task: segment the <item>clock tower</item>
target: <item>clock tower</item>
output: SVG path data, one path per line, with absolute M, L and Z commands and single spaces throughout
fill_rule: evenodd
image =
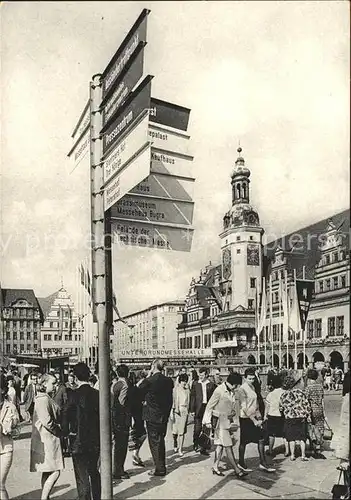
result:
M 262 275 L 262 263 L 263 251 L 262 238 L 264 231 L 260 224 L 258 214 L 250 204 L 250 171 L 245 165 L 244 159 L 241 155 L 242 150 L 240 146 L 237 150 L 239 154 L 234 169 L 231 175 L 232 197 L 232 207 L 225 215 L 223 219 L 223 230 L 220 235 L 221 241 L 222 263 L 222 277 L 225 287 L 224 311 L 231 311 L 240 306 L 245 309 L 254 310 L 256 306 L 256 288 L 261 291 Z

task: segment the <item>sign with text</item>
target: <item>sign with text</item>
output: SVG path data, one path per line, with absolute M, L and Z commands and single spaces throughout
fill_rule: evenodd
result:
M 187 227 L 175 227 L 154 223 L 137 222 L 132 220 L 121 221 L 112 219 L 112 231 L 119 242 L 127 246 L 135 246 L 147 248 L 153 248 L 180 251 L 190 251 L 192 242 L 193 233 L 194 229 Z
M 106 126 L 126 100 L 135 86 L 141 78 L 143 74 L 144 50 L 144 44 L 138 44 L 140 45 L 135 52 L 118 82 L 113 91 L 108 97 L 104 106 L 102 117 L 103 121 L 103 126 Z
M 194 192 L 194 179 L 191 178 L 187 179 L 179 179 L 172 176 L 157 174 L 150 174 L 150 175 L 130 191 L 132 195 L 133 193 L 140 194 L 145 194 L 152 196 L 167 198 L 185 201 L 192 201 Z
M 103 153 L 104 155 L 112 149 L 122 134 L 126 132 L 131 127 L 133 123 L 144 110 L 149 108 L 150 104 L 151 82 L 152 76 L 147 76 L 130 96 L 124 104 L 115 120 L 106 129 L 102 129 L 103 135 Z
M 163 151 L 179 153 L 180 154 L 189 155 L 189 142 L 190 136 L 185 134 L 174 132 L 159 126 L 155 126 L 150 124 L 149 127 L 149 140 L 152 144 L 153 147 L 159 149 Z
M 88 127 L 85 133 L 80 138 L 68 154 L 68 156 L 72 161 L 73 165 L 72 166 L 72 172 L 76 168 L 83 159 L 87 157 L 90 149 L 90 128 Z
M 186 358 L 190 358 L 213 357 L 212 350 L 210 347 L 205 349 L 140 349 L 122 350 L 118 353 L 120 358 L 159 358 L 157 357 L 166 358 L 173 357 Z
M 161 100 L 155 98 L 151 98 L 150 121 L 177 129 L 187 131 L 189 119 L 190 112 L 191 110 L 187 108 Z
M 170 175 L 183 177 L 187 178 L 191 178 L 192 174 L 192 163 L 193 157 L 187 156 L 180 157 L 180 156 L 166 152 L 159 151 L 152 147 L 151 152 L 151 168 L 150 172 L 153 173 L 166 174 Z
M 113 178 L 104 188 L 104 210 L 106 211 L 116 203 L 136 185 L 149 174 L 150 168 L 150 146 L 148 145 L 141 153 L 122 169 L 120 173 Z
M 140 43 L 141 42 L 146 42 L 147 30 L 147 17 L 150 11 L 144 8 L 142 12 L 126 36 L 108 65 L 105 70 L 102 77 L 103 79 L 102 96 L 104 100 L 107 93 L 111 91 L 113 85 L 117 80 Z
M 103 170 L 104 168 L 104 184 L 113 176 L 117 174 L 131 158 L 135 154 L 144 146 L 148 140 L 148 115 L 146 114 L 142 120 L 126 135 L 119 141 L 104 161 Z
M 90 126 L 90 101 L 88 100 L 74 130 L 72 134 L 73 144 L 82 136 L 83 132 L 85 132 L 88 126 Z
M 111 216 L 120 219 L 130 219 L 143 221 L 168 223 L 173 224 L 191 225 L 193 220 L 194 202 L 186 202 L 160 199 L 133 194 L 133 195 L 128 194 L 118 201 L 111 209 Z

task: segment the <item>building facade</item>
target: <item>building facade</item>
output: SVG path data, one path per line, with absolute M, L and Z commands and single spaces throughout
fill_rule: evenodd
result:
M 123 351 L 136 350 L 159 349 L 177 349 L 177 328 L 184 310 L 184 301 L 180 300 L 176 300 L 152 306 L 148 308 L 123 317 L 124 322 L 120 321 L 115 322 L 114 333 L 113 339 L 111 339 L 111 353 L 114 360 L 120 359 L 123 355 Z
M 250 173 L 239 148 L 234 170 L 231 176 L 232 206 L 223 219 L 223 229 L 220 235 L 221 255 L 221 265 L 207 266 L 197 280 L 193 279 L 187 295 L 183 317 L 178 327 L 178 345 L 180 349 L 195 347 L 211 347 L 215 357 L 233 363 L 255 363 L 302 367 L 318 361 L 331 362 L 332 366 L 346 366 L 349 361 L 349 310 L 350 268 L 348 231 L 350 219 L 349 211 L 345 211 L 269 243 L 263 244 L 264 229 L 261 225 L 258 213 L 250 203 Z M 293 307 L 295 284 L 300 278 L 314 282 L 314 290 L 305 330 L 293 329 L 289 307 Z M 264 315 L 258 337 L 258 320 L 261 315 L 263 294 L 265 298 Z M 284 307 L 282 289 L 287 289 L 287 311 Z
M 43 318 L 43 314 L 39 303 L 32 289 L 18 289 L 0 288 L 0 314 L 1 330 L 0 347 L 2 356 L 13 356 L 21 353 L 30 352 L 39 352 L 41 348 L 41 339 L 40 335 Z
M 44 317 L 44 322 L 41 331 L 41 350 L 43 354 L 69 355 L 73 362 L 83 359 L 83 344 L 84 334 L 82 324 L 74 308 L 74 304 L 67 290 L 62 286 L 59 290 L 48 297 L 39 299 Z

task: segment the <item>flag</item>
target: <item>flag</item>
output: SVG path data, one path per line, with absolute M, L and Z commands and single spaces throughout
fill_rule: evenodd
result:
M 287 288 L 287 284 L 284 284 L 281 280 L 280 283 L 280 293 L 282 301 L 283 313 L 283 332 L 287 332 L 288 332 L 289 326 L 289 315 L 288 300 L 289 300 Z M 283 334 L 283 341 L 287 341 L 289 339 L 284 339 L 284 333 Z
M 85 288 L 85 270 L 83 265 L 81 263 L 80 268 L 80 272 L 81 286 L 82 284 Z
M 293 338 L 296 338 L 296 334 L 301 330 L 301 324 L 299 312 L 299 308 L 297 291 L 297 287 L 295 286 L 294 285 L 291 289 L 291 295 L 292 293 L 291 300 L 292 298 L 291 306 L 289 310 L 289 329 L 293 334 Z
M 63 331 L 63 319 L 62 308 L 60 304 L 59 306 L 59 327 L 58 332 L 60 336 L 61 337 L 62 337 Z
M 72 311 L 69 305 L 68 306 L 69 322 L 69 335 L 73 334 L 72 333 Z
M 113 291 L 113 298 L 112 302 L 113 304 L 113 308 L 118 318 L 118 320 L 122 322 L 128 326 L 128 325 L 127 321 L 122 318 L 119 312 L 117 305 L 117 301 L 115 293 Z
M 260 311 L 259 310 L 258 305 L 257 306 L 257 335 L 259 336 L 265 323 L 267 315 L 267 300 L 265 287 L 265 283 L 264 282 L 261 294 L 261 298 Z M 259 305 L 258 298 L 259 296 L 257 291 L 257 303 Z
M 87 290 L 89 295 L 91 295 L 91 280 L 89 271 L 88 268 L 86 272 L 87 280 L 86 288 Z
M 272 274 L 270 275 L 269 288 L 269 321 L 268 340 L 270 342 L 272 342 L 272 322 L 273 310 L 273 306 L 272 301 L 273 303 L 272 284 Z
M 307 318 L 312 298 L 313 290 L 314 286 L 314 282 L 309 280 L 296 280 L 296 293 L 300 317 L 301 329 L 304 330 L 305 328 Z

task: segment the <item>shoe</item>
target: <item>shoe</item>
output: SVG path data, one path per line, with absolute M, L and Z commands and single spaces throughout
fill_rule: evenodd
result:
M 136 466 L 145 467 L 145 465 L 143 461 L 138 457 L 139 458 L 133 457 L 132 463 Z
M 213 468 L 211 469 L 213 474 L 214 475 L 221 476 L 225 476 L 223 475 L 225 474 L 217 469 Z
M 177 453 L 178 452 L 178 448 L 176 447 L 174 447 L 174 453 Z
M 239 479 L 241 479 L 247 476 L 248 474 L 248 472 L 241 471 L 237 472 L 235 471 L 234 470 L 233 475 Z
M 200 448 L 196 445 L 195 446 L 194 444 L 193 449 L 196 453 L 199 449 Z
M 113 477 L 113 479 L 117 480 L 126 479 L 130 479 L 130 475 L 126 472 L 125 471 L 120 474 L 115 474 Z
M 301 457 L 301 461 L 307 462 L 308 460 L 309 462 L 309 458 L 305 457 L 307 456 L 302 456 L 304 457 Z
M 202 450 L 204 449 L 200 450 L 200 454 L 206 456 L 210 456 L 210 453 L 206 450 Z
M 285 452 L 284 455 L 284 457 L 289 457 L 290 453 L 289 452 Z
M 150 475 L 148 476 L 158 477 L 162 477 L 166 476 L 166 472 L 164 471 L 165 472 L 157 471 L 153 471 L 155 472 L 150 471 L 148 474 Z
M 178 452 L 180 453 L 178 453 L 180 457 L 183 457 L 184 455 L 185 454 L 181 451 Z
M 276 469 L 272 467 L 266 466 L 262 464 L 259 464 L 259 469 L 264 471 L 270 473 L 276 472 Z
M 296 459 L 296 457 L 292 455 L 290 458 L 291 461 L 295 461 Z
M 238 468 L 242 469 L 240 470 L 247 473 L 248 473 L 253 471 L 254 470 L 246 467 L 241 466 L 243 465 L 238 464 Z

